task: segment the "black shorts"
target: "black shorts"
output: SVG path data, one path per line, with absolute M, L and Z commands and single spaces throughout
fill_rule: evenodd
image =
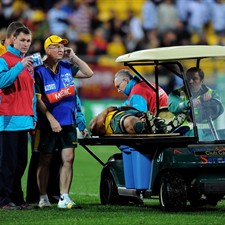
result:
M 77 133 L 76 126 L 74 125 L 70 125 L 66 126 L 62 126 L 62 131 L 58 133 L 53 132 L 51 129 L 37 129 L 36 132 L 34 145 L 34 149 L 32 150 L 38 150 L 41 152 L 49 153 L 53 153 L 58 150 L 60 150 L 60 151 L 65 148 L 73 148 L 77 147 Z

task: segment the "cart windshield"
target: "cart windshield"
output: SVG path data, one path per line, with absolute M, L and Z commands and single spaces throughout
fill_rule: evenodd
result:
M 210 46 L 193 46 L 179 46 L 159 48 L 138 51 L 120 56 L 115 60 L 134 69 L 135 74 L 137 70 L 134 66 L 143 66 L 141 74 L 149 81 L 152 81 L 164 88 L 164 89 L 169 95 L 174 89 L 184 88 L 187 100 L 190 101 L 190 107 L 186 107 L 185 109 L 189 115 L 189 127 L 191 128 L 188 136 L 198 136 L 199 141 L 209 142 L 218 141 L 225 142 L 225 114 L 224 110 L 225 106 L 225 69 L 224 65 L 225 57 L 225 48 L 222 46 Z M 199 68 L 203 71 L 204 77 L 199 80 L 198 77 L 190 77 L 186 75 L 188 70 L 193 67 Z M 178 102 L 176 102 L 174 108 L 169 110 L 176 114 L 176 110 Z M 170 81 L 173 80 L 173 86 L 171 89 Z M 151 76 L 152 72 L 155 76 Z M 196 87 L 200 84 L 200 88 Z
M 218 61 L 221 59 L 216 59 L 210 60 L 208 59 L 205 61 L 209 63 L 200 63 L 199 68 L 194 67 L 186 71 L 187 84 L 189 88 L 190 92 L 190 99 L 192 108 L 190 114 L 193 117 L 196 124 L 197 132 L 199 137 L 199 141 L 206 141 L 225 140 L 225 111 L 224 113 L 225 105 L 225 70 L 221 63 L 221 67 L 217 66 L 223 61 Z

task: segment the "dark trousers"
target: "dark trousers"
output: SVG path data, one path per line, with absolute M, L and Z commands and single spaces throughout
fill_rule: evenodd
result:
M 0 206 L 4 206 L 6 204 L 13 201 L 16 205 L 20 205 L 24 203 L 24 199 L 23 194 L 21 180 L 27 165 L 27 152 L 28 136 L 27 131 L 2 131 L 0 134 Z
M 62 161 L 61 158 L 61 153 L 62 152 L 58 151 L 54 153 L 51 164 L 50 169 L 49 181 L 47 191 L 48 196 L 51 203 L 59 202 L 58 201 L 57 196 L 59 199 L 60 193 L 60 180 L 59 173 Z M 37 168 L 39 161 L 39 152 L 35 150 L 32 154 L 30 161 L 28 172 L 27 185 L 27 192 L 26 201 L 30 203 L 37 203 L 39 200 L 39 191 L 37 183 Z M 31 146 L 33 142 L 33 138 L 31 141 Z

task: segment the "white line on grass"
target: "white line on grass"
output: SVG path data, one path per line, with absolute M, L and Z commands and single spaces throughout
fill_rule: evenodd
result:
M 91 196 L 98 197 L 99 195 L 100 194 L 92 193 L 88 193 L 82 192 L 76 193 L 70 192 L 70 194 L 74 194 L 75 196 L 75 194 L 82 195 Z

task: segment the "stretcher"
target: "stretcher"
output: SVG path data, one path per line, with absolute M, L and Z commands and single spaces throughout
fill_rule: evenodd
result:
M 132 146 L 138 148 L 142 147 L 146 145 L 163 147 L 168 146 L 168 144 L 172 143 L 177 147 L 184 147 L 188 145 L 186 144 L 194 143 L 196 142 L 196 138 L 191 137 L 187 137 L 183 138 L 179 133 L 173 133 L 169 134 L 131 134 L 133 135 L 127 134 L 114 134 L 102 136 L 103 137 L 96 136 L 85 138 L 80 138 L 78 141 L 81 146 L 92 156 L 104 167 L 106 163 L 103 162 L 100 157 L 91 150 L 91 146 L 98 146 L 102 145 L 107 146 L 115 146 L 117 147 L 121 145 L 127 145 L 129 142 L 129 146 Z

